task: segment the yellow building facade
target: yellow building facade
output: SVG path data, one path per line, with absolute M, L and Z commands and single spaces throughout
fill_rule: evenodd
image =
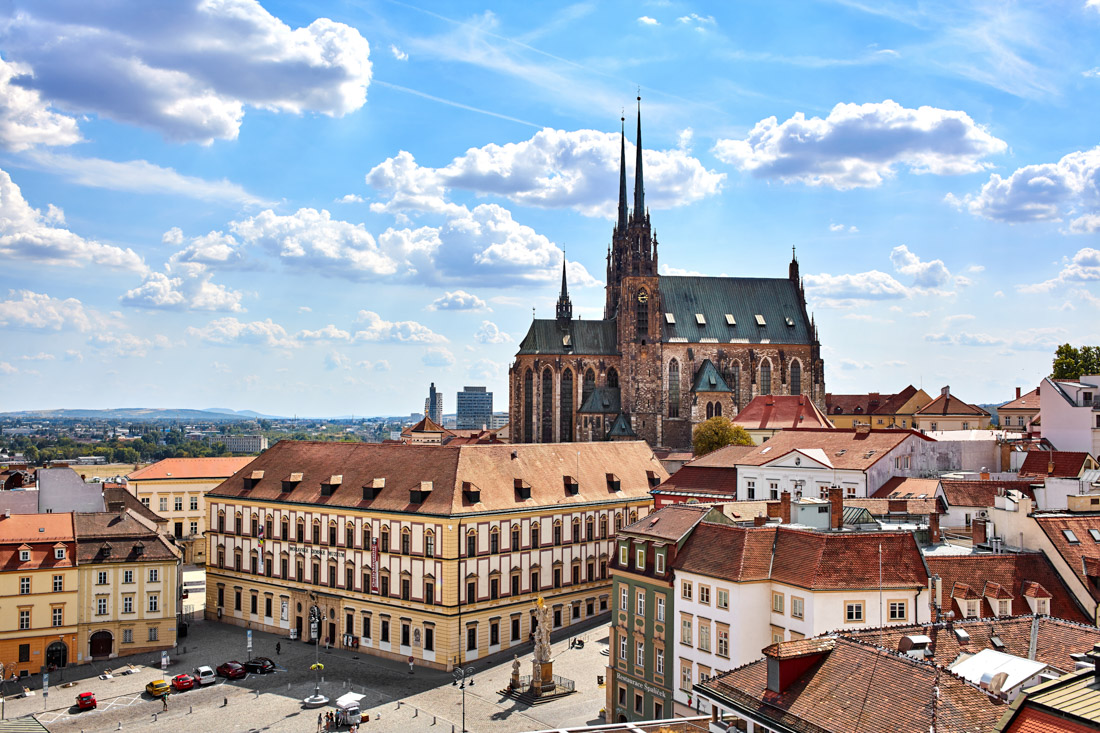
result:
M 826 411 L 829 419 L 837 429 L 850 429 L 858 425 L 869 425 L 874 429 L 884 429 L 893 427 L 907 429 L 916 427 L 916 416 L 918 411 L 934 400 L 922 389 L 910 385 L 896 394 L 869 393 L 863 394 L 836 394 L 830 393 L 826 395 Z
M 107 659 L 139 653 L 170 649 L 176 644 L 180 553 L 157 531 L 155 526 L 129 510 L 119 513 L 77 513 L 74 518 L 78 549 L 77 585 L 79 590 L 78 645 L 77 662 Z
M 0 515 L 0 584 L 0 657 L 5 677 L 23 677 L 56 667 L 63 667 L 72 662 L 78 641 L 78 602 L 77 551 L 74 536 L 73 513 L 11 514 Z
M 534 602 L 541 594 L 551 608 L 554 628 L 559 630 L 609 612 L 609 555 L 615 531 L 650 512 L 650 489 L 668 476 L 645 442 L 526 445 L 477 445 L 453 446 L 281 442 L 208 494 L 209 521 L 206 616 L 298 638 L 327 640 L 334 645 L 447 669 L 517 646 L 532 637 Z
M 175 538 L 183 553 L 183 562 L 202 566 L 206 561 L 206 517 L 205 494 L 249 463 L 252 457 L 215 457 L 210 458 L 175 458 L 165 459 L 129 474 L 127 487 L 144 505 L 167 521 L 166 531 Z

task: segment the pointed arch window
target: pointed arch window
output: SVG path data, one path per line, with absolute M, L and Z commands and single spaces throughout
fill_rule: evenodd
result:
M 595 374 L 592 368 L 586 370 L 583 379 L 582 388 L 581 405 L 584 406 L 595 387 Z
M 640 288 L 636 296 L 636 338 L 640 341 L 647 339 L 649 336 L 649 296 L 648 291 L 644 288 Z
M 607 386 L 610 388 L 619 388 L 619 376 L 617 370 L 614 368 L 610 368 L 607 373 Z
M 764 360 L 761 364 L 760 368 L 759 383 L 759 394 L 765 395 L 772 393 L 772 372 L 770 360 Z
M 572 442 L 573 436 L 573 414 L 574 410 L 573 397 L 573 372 L 568 368 L 563 371 L 561 378 L 560 393 L 559 438 L 560 442 Z
M 706 418 L 709 419 L 714 416 L 714 408 L 713 403 L 709 402 L 706 405 Z
M 542 394 L 541 425 L 541 442 L 545 443 L 549 443 L 553 442 L 553 393 L 554 389 L 553 380 L 553 374 L 549 367 L 542 372 L 541 387 Z
M 714 417 L 718 417 L 722 416 L 722 406 L 721 402 L 714 402 Z
M 799 360 L 794 360 L 791 365 L 790 371 L 791 375 L 790 395 L 801 395 L 801 366 Z
M 674 418 L 679 417 L 680 401 L 680 370 L 678 362 L 675 358 L 669 361 L 668 372 L 668 381 L 667 385 L 668 393 L 668 416 Z
M 524 428 L 522 438 L 523 442 L 530 443 L 534 441 L 533 387 L 533 374 L 531 369 L 527 369 L 524 376 L 523 395 L 523 424 Z
M 741 402 L 740 395 L 740 388 L 741 368 L 739 362 L 736 362 L 732 365 L 731 372 L 732 377 L 729 385 L 733 392 L 734 405 L 740 407 Z

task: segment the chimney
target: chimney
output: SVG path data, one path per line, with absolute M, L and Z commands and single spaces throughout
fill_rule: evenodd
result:
M 1094 644 L 1092 651 L 1088 653 L 1088 656 L 1092 658 L 1094 663 L 1094 684 L 1100 683 L 1100 644 Z
M 1016 399 L 1019 399 L 1021 396 L 1021 388 L 1017 386 L 1015 389 L 1016 395 Z
M 753 527 L 761 527 L 765 525 L 767 521 L 767 517 L 760 515 L 756 515 L 753 520 Z
M 787 491 L 783 491 L 780 496 L 780 519 L 782 524 L 791 524 L 791 494 Z
M 987 523 L 985 519 L 974 519 L 972 522 L 972 543 L 975 547 L 981 544 L 985 544 L 987 541 Z
M 942 388 L 941 389 L 941 396 L 948 397 L 950 397 L 950 390 L 949 385 Z
M 937 544 L 941 541 L 940 518 L 939 514 L 934 511 L 929 513 L 929 532 L 931 544 Z
M 834 530 L 841 529 L 843 522 L 843 493 L 841 488 L 837 487 L 830 487 L 828 491 L 828 496 L 830 504 L 830 528 Z
M 979 473 L 980 477 L 980 480 L 985 481 L 989 481 L 991 477 L 989 472 L 983 471 Z
M 854 425 L 856 435 L 866 435 L 870 433 L 871 429 L 870 422 L 864 423 L 860 422 Z
M 1053 475 L 1055 468 L 1055 464 L 1053 460 L 1048 461 L 1047 471 L 1048 475 Z

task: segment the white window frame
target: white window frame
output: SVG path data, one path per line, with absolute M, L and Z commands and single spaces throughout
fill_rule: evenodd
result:
M 620 660 L 625 661 L 627 654 L 627 638 L 625 634 L 621 634 L 620 637 L 619 652 L 619 656 Z
M 656 614 L 658 622 L 663 622 L 665 619 L 665 598 L 661 595 L 656 596 Z
M 656 552 L 655 555 L 655 570 L 657 574 L 663 574 L 665 571 L 665 557 L 664 553 Z
M 644 641 L 638 641 L 636 644 L 636 659 L 635 661 L 637 666 L 644 666 L 645 649 L 645 645 Z
M 628 549 L 625 543 L 620 546 L 619 559 L 620 565 L 625 568 L 629 566 L 629 560 Z
M 655 673 L 659 675 L 664 675 L 664 649 L 659 647 L 655 649 Z
M 639 590 L 636 595 L 636 614 L 640 616 L 645 616 L 645 590 Z
M 646 555 L 646 551 L 644 545 L 635 548 L 635 568 L 644 570 L 646 565 L 645 557 Z
M 628 611 L 629 595 L 629 591 L 628 587 L 624 585 L 620 589 L 620 611 Z

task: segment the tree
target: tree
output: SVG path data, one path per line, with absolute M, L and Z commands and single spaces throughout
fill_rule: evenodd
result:
M 1083 375 L 1100 374 L 1100 346 L 1084 346 L 1077 348 L 1068 343 L 1057 347 L 1053 361 L 1052 370 L 1052 377 L 1056 379 L 1077 379 Z
M 734 425 L 729 419 L 723 416 L 716 416 L 705 421 L 696 426 L 693 432 L 692 440 L 695 457 L 701 456 L 728 445 L 738 445 L 751 446 L 755 444 L 752 438 L 744 428 L 738 425 Z

